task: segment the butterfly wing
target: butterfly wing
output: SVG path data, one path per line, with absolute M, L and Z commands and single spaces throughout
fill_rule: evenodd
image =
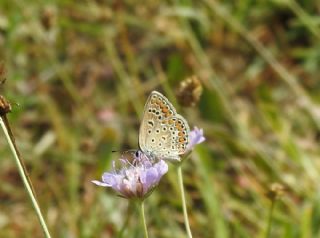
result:
M 144 153 L 149 154 L 162 159 L 180 159 L 179 155 L 184 154 L 188 143 L 189 126 L 185 119 L 181 115 L 177 114 L 175 109 L 168 99 L 160 93 L 156 91 L 153 91 L 148 98 L 145 107 L 139 133 L 139 147 Z

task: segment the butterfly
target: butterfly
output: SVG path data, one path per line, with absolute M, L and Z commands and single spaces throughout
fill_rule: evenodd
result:
M 175 108 L 165 96 L 156 91 L 152 91 L 147 100 L 144 109 L 143 116 L 139 132 L 139 147 L 141 152 L 148 156 L 153 158 L 173 160 L 180 160 L 180 155 L 185 154 L 189 140 L 189 126 L 186 120 L 181 115 L 177 113 Z

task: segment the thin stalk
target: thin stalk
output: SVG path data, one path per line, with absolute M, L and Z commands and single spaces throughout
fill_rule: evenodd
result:
M 183 211 L 185 227 L 187 232 L 188 237 L 191 238 L 192 238 L 192 235 L 189 223 L 187 211 L 186 202 L 185 194 L 184 192 L 183 179 L 181 165 L 180 165 L 176 167 L 178 168 L 177 169 L 179 184 L 181 194 L 181 198 Z
M 317 37 L 320 38 L 320 33 L 317 24 L 319 24 L 315 21 L 316 20 L 311 18 L 313 17 L 309 15 L 295 0 L 288 0 L 290 1 L 285 1 L 285 3 L 298 17 L 301 21 L 306 27 L 312 33 Z
M 147 238 L 148 238 L 148 234 L 146 222 L 144 208 L 144 201 L 141 201 L 140 204 L 140 215 L 143 226 L 144 233 L 144 237 Z
M 24 185 L 31 200 L 33 206 L 35 210 L 41 225 L 46 238 L 51 238 L 51 237 L 44 219 L 42 215 L 41 210 L 37 202 L 34 191 L 33 190 L 31 182 L 27 174 L 19 153 L 18 149 L 15 145 L 14 139 L 11 132 L 6 116 L 1 116 L 0 118 L 0 122 L 1 126 L 11 150 L 18 168 L 18 170 L 23 181 Z
M 271 202 L 272 202 L 271 205 L 269 212 L 267 227 L 266 234 L 266 238 L 269 238 L 271 233 L 271 228 L 272 222 L 273 212 L 276 201 L 276 199 L 272 199 Z

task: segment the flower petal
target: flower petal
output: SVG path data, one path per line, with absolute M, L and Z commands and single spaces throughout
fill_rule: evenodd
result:
M 146 193 L 150 188 L 157 184 L 161 177 L 161 175 L 159 179 L 159 175 L 156 169 L 154 168 L 150 168 L 147 170 L 142 172 L 140 176 L 140 179 L 143 187 L 143 191 Z
M 164 161 L 162 160 L 160 161 L 153 166 L 157 169 L 157 170 L 160 176 L 163 176 L 166 172 L 167 174 L 168 168 L 168 164 Z
M 195 126 L 193 130 L 189 132 L 189 143 L 186 151 L 189 151 L 193 149 L 195 145 L 199 144 L 205 141 L 206 138 L 203 135 L 203 129 L 200 129 L 196 127 Z
M 99 181 L 95 180 L 92 180 L 91 182 L 99 186 L 108 187 L 110 187 L 110 185 L 106 183 Z

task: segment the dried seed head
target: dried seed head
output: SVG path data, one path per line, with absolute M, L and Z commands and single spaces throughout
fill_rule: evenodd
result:
M 47 7 L 45 8 L 44 8 L 41 14 L 41 23 L 43 27 L 47 30 L 50 30 L 54 24 L 55 18 L 55 12 L 53 8 Z
M 278 199 L 283 196 L 284 193 L 286 189 L 285 188 L 282 184 L 276 183 L 272 183 L 269 189 L 269 190 L 266 195 L 267 195 L 267 196 L 270 200 L 274 200 Z
M 196 76 L 192 76 L 192 77 L 186 79 L 181 82 L 177 91 L 177 97 L 180 104 L 184 106 L 192 107 L 196 105 L 199 101 L 203 90 L 201 82 Z
M 2 116 L 10 112 L 11 112 L 11 106 L 9 102 L 2 96 L 0 94 L 0 116 Z

